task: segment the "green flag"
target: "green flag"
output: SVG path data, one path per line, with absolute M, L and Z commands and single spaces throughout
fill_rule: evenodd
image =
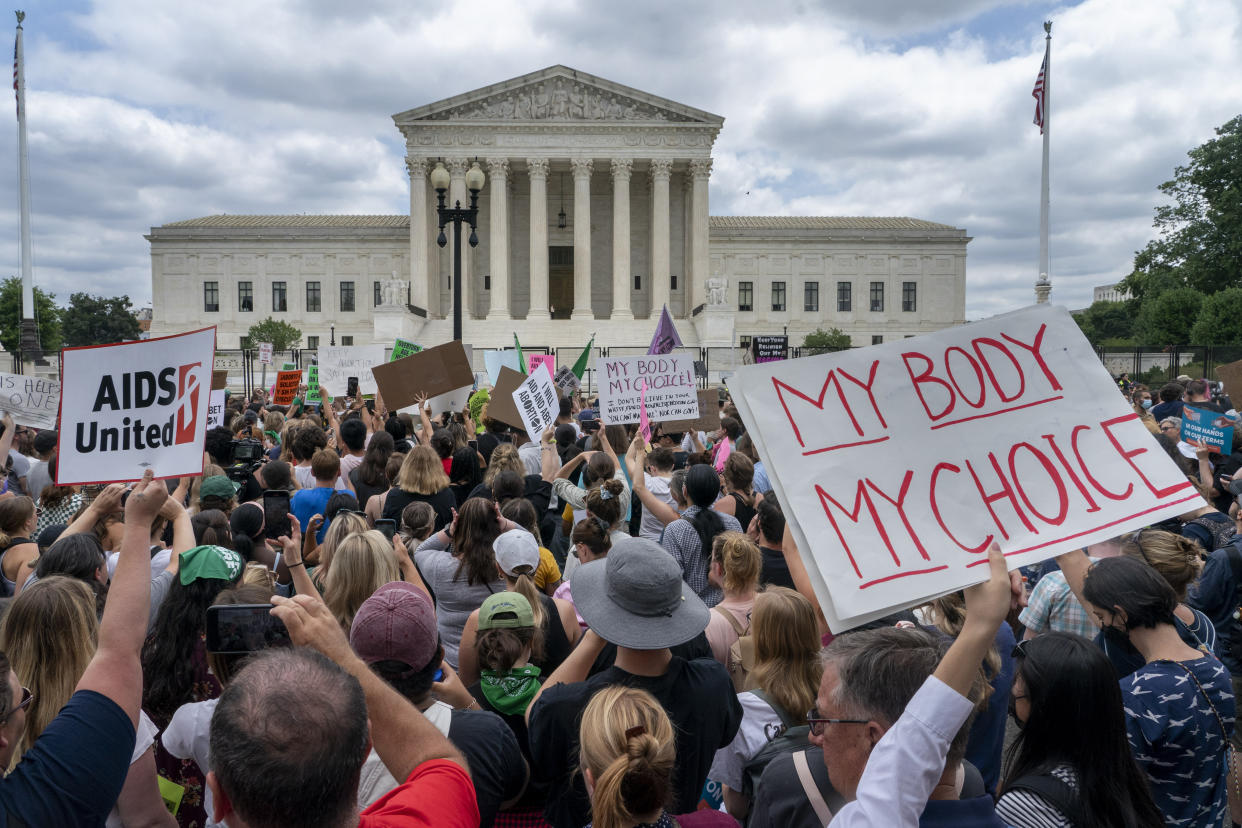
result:
M 594 333 L 587 345 L 583 350 L 574 365 L 572 370 L 576 377 L 581 380 L 588 366 L 592 347 L 595 336 Z
M 514 335 L 515 348 L 518 356 L 519 368 L 524 376 L 527 374 L 527 369 L 526 362 L 516 331 Z

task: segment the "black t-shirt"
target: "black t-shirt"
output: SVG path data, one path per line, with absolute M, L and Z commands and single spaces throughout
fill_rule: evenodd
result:
M 712 651 L 704 631 L 688 641 L 670 648 L 673 655 L 687 661 L 703 658 L 714 658 Z M 589 670 L 588 676 L 593 676 L 612 668 L 616 660 L 617 646 L 610 642 L 606 642 Z
M 494 708 L 483 693 L 481 683 L 477 681 L 468 689 L 484 711 L 491 712 L 500 717 L 512 732 L 523 755 L 530 767 L 530 778 L 521 799 L 513 805 L 513 810 L 542 809 L 546 803 L 550 786 L 549 782 L 541 767 L 532 761 L 530 753 L 528 732 L 524 712 L 511 714 L 502 713 Z M 546 680 L 547 674 L 541 671 L 541 679 Z
M 590 822 L 591 808 L 581 774 L 574 772 L 579 765 L 578 730 L 581 714 L 595 692 L 612 685 L 625 685 L 649 691 L 667 711 L 677 734 L 674 798 L 668 809 L 670 813 L 688 813 L 695 810 L 716 750 L 727 746 L 735 736 L 743 714 L 728 673 L 723 666 L 711 658 L 687 661 L 674 655 L 665 674 L 655 677 L 636 676 L 614 666 L 582 682 L 548 687 L 530 709 L 529 737 L 533 762 L 545 770 L 553 786 L 544 815 L 554 826 L 581 826 Z
M 462 753 L 467 760 L 481 817 L 480 825 L 485 827 L 492 825 L 501 804 L 522 794 L 527 778 L 527 766 L 518 742 L 509 726 L 496 714 L 488 711 L 454 710 L 451 715 L 448 738 Z
M 360 467 L 356 467 L 350 471 L 349 476 L 350 482 L 354 486 L 359 507 L 364 509 L 371 496 L 382 494 L 390 488 L 386 483 L 376 486 L 369 485 L 360 479 Z
M 456 507 L 456 500 L 448 486 L 431 495 L 416 494 L 404 491 L 398 487 L 390 489 L 386 498 L 382 518 L 396 520 L 399 527 L 404 508 L 414 502 L 428 502 L 435 512 L 435 522 L 433 533 L 441 530 L 452 522 L 452 512 Z
M 792 589 L 796 589 L 783 552 L 779 549 L 774 549 L 767 547 L 761 546 L 762 563 L 760 577 L 760 584 L 786 587 Z

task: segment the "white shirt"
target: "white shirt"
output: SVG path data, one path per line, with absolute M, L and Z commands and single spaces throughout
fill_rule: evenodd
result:
M 308 464 L 304 466 L 298 465 L 293 467 L 294 476 L 299 488 L 304 489 L 316 488 L 318 484 L 313 475 L 312 466 Z M 353 490 L 348 488 L 343 477 L 339 476 L 334 487 L 339 490 L 348 490 L 351 494 Z
M 140 716 L 136 733 L 136 740 L 131 759 L 131 766 L 141 758 L 146 752 L 152 748 L 158 729 L 144 711 L 139 710 Z M 116 805 L 114 805 L 106 820 L 106 828 L 123 828 L 123 824 Z
M 150 561 L 151 577 L 154 581 L 167 567 L 171 558 L 171 549 L 163 548 L 153 554 Z M 109 576 L 109 581 L 114 576 L 119 556 L 119 551 L 108 553 L 106 562 Z
M 539 442 L 529 441 L 518 448 L 519 457 L 523 461 L 526 475 L 533 475 L 537 476 L 541 475 L 541 450 Z
M 648 509 L 644 509 L 641 518 L 639 536 L 659 543 L 664 530 L 664 523 Z M 674 509 L 676 508 L 669 488 L 669 478 L 662 477 L 644 473 L 646 487 L 651 494 Z
M 828 824 L 833 828 L 915 828 L 933 790 L 943 774 L 950 743 L 973 709 L 972 703 L 935 677 L 929 676 L 893 727 L 888 730 L 871 752 L 857 789 L 855 800 L 846 804 Z
M 210 723 L 219 698 L 185 704 L 178 708 L 161 737 L 161 743 L 170 754 L 181 759 L 192 759 L 205 775 L 210 768 L 209 761 Z M 208 787 L 204 786 L 204 805 L 207 815 L 209 828 L 222 825 L 211 820 L 214 811 L 212 793 Z
M 397 781 L 388 770 L 373 748 L 365 761 L 361 771 L 357 792 L 359 808 L 364 809 L 406 780 Z M 452 707 L 442 701 L 435 701 L 423 714 L 440 732 L 447 739 L 451 723 Z
M 770 705 L 751 692 L 742 692 L 737 697 L 743 711 L 743 716 L 736 735 L 729 745 L 717 751 L 708 774 L 708 778 L 721 783 L 738 792 L 742 790 L 745 765 L 769 742 L 766 730 L 768 725 L 780 725 L 780 718 Z

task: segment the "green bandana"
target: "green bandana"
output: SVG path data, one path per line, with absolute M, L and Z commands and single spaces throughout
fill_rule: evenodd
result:
M 242 560 L 239 554 L 232 550 L 212 545 L 204 545 L 195 547 L 181 553 L 179 568 L 180 583 L 185 586 L 199 579 L 207 578 L 234 581 L 242 571 Z
M 541 669 L 534 665 L 525 665 L 503 674 L 490 670 L 483 670 L 481 674 L 481 688 L 485 697 L 494 709 L 503 714 L 512 715 L 523 714 L 540 687 L 539 677 Z

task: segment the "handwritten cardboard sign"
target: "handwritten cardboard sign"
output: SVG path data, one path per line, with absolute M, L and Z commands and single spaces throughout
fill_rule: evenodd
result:
M 394 343 L 389 359 L 390 362 L 409 356 L 422 350 L 421 346 L 397 337 Z
M 597 358 L 596 365 L 600 385 L 599 394 L 600 415 L 604 422 L 611 424 L 639 423 L 643 389 L 645 384 L 648 416 L 654 420 L 674 420 L 697 416 L 699 410 L 692 361 L 688 355 L 668 354 L 607 358 Z
M 228 373 L 227 369 L 216 369 L 212 371 L 211 386 L 211 390 L 222 390 L 226 389 L 228 380 Z
M 0 413 L 9 412 L 16 424 L 42 429 L 55 429 L 60 400 L 60 385 L 59 381 L 0 372 Z
M 527 360 L 527 373 L 534 373 L 540 365 L 546 367 L 549 378 L 555 378 L 556 370 L 556 355 L 534 353 L 526 354 Z
M 1041 305 L 968 325 L 873 347 L 740 368 L 727 383 L 776 490 L 831 628 L 836 632 L 986 578 L 986 550 L 995 539 L 1014 568 L 1107 539 L 1203 504 L 1203 499 L 1156 442 L 1122 396 L 1065 309 Z
M 258 346 L 259 360 L 260 364 L 269 365 L 273 363 L 273 343 L 259 343 Z
M 319 385 L 333 396 L 343 396 L 347 393 L 348 378 L 357 377 L 360 394 L 375 394 L 377 387 L 372 371 L 374 367 L 384 364 L 384 347 L 380 345 L 369 345 L 365 346 L 321 346 L 318 351 Z
M 554 422 L 559 412 L 559 396 L 549 371 L 537 370 L 537 364 L 522 383 L 511 395 L 526 432 L 530 439 L 538 441 L 546 428 Z
M 1191 446 L 1208 448 L 1214 453 L 1222 453 L 1229 454 L 1232 450 L 1232 432 L 1234 427 L 1238 425 L 1236 421 L 1219 412 L 1186 404 L 1181 415 L 1180 439 Z
M 138 480 L 149 467 L 157 478 L 201 474 L 215 342 L 215 327 L 178 335 L 113 345 L 63 349 L 61 356 L 62 389 L 58 441 L 59 458 L 57 484 L 64 485 Z
M 389 409 L 399 409 L 414 405 L 420 395 L 433 397 L 473 386 L 473 376 L 467 351 L 461 342 L 453 341 L 409 355 L 396 361 L 377 365 L 373 371 L 379 389 Z
M 561 392 L 566 395 L 571 394 L 576 391 L 581 387 L 581 382 L 569 366 L 561 366 L 554 375 L 554 383 Z
M 487 417 L 517 428 L 525 428 L 525 423 L 513 396 L 527 379 L 521 372 L 507 366 L 501 366 L 487 406 Z
M 1242 360 L 1231 363 L 1217 366 L 1215 373 L 1218 380 L 1223 383 L 1225 392 L 1231 399 L 1235 406 L 1242 405 Z
M 714 389 L 701 389 L 696 392 L 697 400 L 697 416 L 660 422 L 661 433 L 674 433 L 691 431 L 708 432 L 717 430 L 720 426 L 719 399 L 719 392 Z
M 306 399 L 306 403 L 317 403 L 321 402 L 318 374 L 319 369 L 317 365 L 310 365 L 307 371 L 307 381 L 308 387 Z
M 272 402 L 277 405 L 290 405 L 293 401 L 302 379 L 301 371 L 297 370 L 278 372 L 274 390 Z

